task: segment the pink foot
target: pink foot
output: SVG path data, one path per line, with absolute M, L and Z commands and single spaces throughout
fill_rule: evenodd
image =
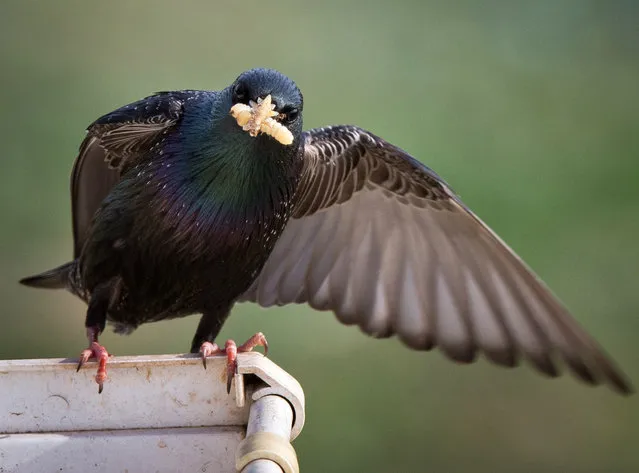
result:
M 107 374 L 106 365 L 111 355 L 107 352 L 106 348 L 101 345 L 96 341 L 92 341 L 88 349 L 83 350 L 81 353 L 79 362 L 77 368 L 78 372 L 84 364 L 91 358 L 95 358 L 98 362 L 98 367 L 95 379 L 99 387 L 98 393 L 102 393 L 104 381 L 107 379 Z
M 260 346 L 264 347 L 264 354 L 267 355 L 268 351 L 268 343 L 264 335 L 260 331 L 247 340 L 244 344 L 237 346 L 235 341 L 228 339 L 225 344 L 225 348 L 221 349 L 216 343 L 205 342 L 201 345 L 200 352 L 202 357 L 204 368 L 206 368 L 206 357 L 225 353 L 227 357 L 227 393 L 230 393 L 231 384 L 234 376 L 237 372 L 237 354 L 239 353 L 252 351 L 255 347 Z

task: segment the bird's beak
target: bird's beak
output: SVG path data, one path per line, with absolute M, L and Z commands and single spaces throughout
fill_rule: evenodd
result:
M 277 121 L 279 114 L 276 110 L 269 93 L 266 97 L 258 98 L 258 102 L 249 101 L 249 105 L 240 103 L 236 104 L 230 109 L 230 113 L 235 119 L 237 123 L 244 131 L 248 131 L 250 135 L 254 137 L 261 133 L 266 134 L 274 138 L 283 145 L 290 145 L 293 141 L 293 135 L 286 127 Z

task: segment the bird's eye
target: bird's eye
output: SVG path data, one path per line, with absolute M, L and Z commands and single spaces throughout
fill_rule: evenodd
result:
M 248 91 L 245 85 L 241 83 L 239 83 L 234 86 L 233 91 L 233 102 L 235 103 L 246 102 L 248 98 Z
M 284 118 L 287 122 L 291 122 L 295 120 L 298 116 L 300 111 L 296 108 L 288 108 L 283 109 L 282 112 L 281 112 Z

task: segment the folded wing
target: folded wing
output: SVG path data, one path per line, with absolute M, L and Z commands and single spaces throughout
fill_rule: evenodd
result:
M 125 106 L 102 117 L 89 126 L 87 136 L 81 145 L 79 154 L 74 164 L 71 178 L 72 215 L 74 239 L 74 257 L 78 257 L 82 249 L 94 215 L 103 200 L 118 181 L 121 175 L 133 166 L 152 149 L 153 145 L 181 118 L 183 100 L 188 96 L 189 91 L 183 92 L 162 92 Z

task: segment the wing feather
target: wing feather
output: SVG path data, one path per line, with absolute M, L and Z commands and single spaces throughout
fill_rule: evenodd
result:
M 71 175 L 71 190 L 74 243 L 74 257 L 78 257 L 83 247 L 95 214 L 104 199 L 120 179 L 121 175 L 146 156 L 178 121 L 181 117 L 183 101 L 196 91 L 185 91 L 181 92 L 162 92 L 125 106 L 98 119 L 87 128 L 87 136 L 82 144 Z
M 242 298 L 267 306 L 306 302 L 316 309 L 333 311 L 342 323 L 355 324 L 371 336 L 386 337 L 395 334 L 411 348 L 427 350 L 437 345 L 448 357 L 461 362 L 472 362 L 480 351 L 493 362 L 506 366 L 514 366 L 524 357 L 538 370 L 550 376 L 559 375 L 554 359 L 558 354 L 579 378 L 592 385 L 606 382 L 624 394 L 632 390 L 628 381 L 591 337 L 582 329 L 555 297 L 506 244 L 466 207 L 440 177 L 400 149 L 357 127 L 341 126 L 313 130 L 305 134 L 304 154 L 305 166 L 297 193 L 293 215 L 258 278 Z

